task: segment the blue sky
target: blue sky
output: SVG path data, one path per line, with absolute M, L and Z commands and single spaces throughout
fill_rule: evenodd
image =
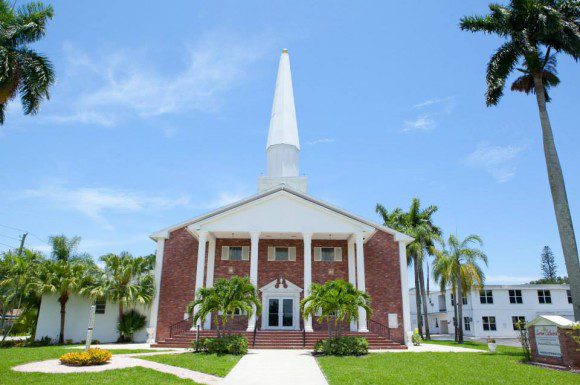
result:
M 373 207 L 379 201 L 389 208 L 408 206 L 412 196 L 440 207 L 435 221 L 448 233 L 482 235 L 489 258 L 488 283 L 517 283 L 539 276 L 539 255 L 544 244 L 553 247 L 562 275 L 565 271 L 545 170 L 535 98 L 508 92 L 498 107 L 486 108 L 484 102 L 486 60 L 501 42 L 493 37 L 468 34 L 457 29 L 460 16 L 487 11 L 485 2 L 445 1 L 397 2 L 252 2 L 218 1 L 206 2 L 174 1 L 169 8 L 163 2 L 54 2 L 55 14 L 45 39 L 35 47 L 53 58 L 58 80 L 48 101 L 36 117 L 24 117 L 17 102 L 10 106 L 5 125 L 0 127 L 0 225 L 31 231 L 28 246 L 46 251 L 46 236 L 53 234 L 81 235 L 82 249 L 97 257 L 105 253 L 127 250 L 135 254 L 151 253 L 155 247 L 147 234 L 256 192 L 258 175 L 265 171 L 265 146 L 279 54 L 283 47 L 290 51 L 301 144 L 301 171 L 309 177 L 309 193 L 365 217 L 379 221 Z M 553 91 L 549 109 L 567 185 L 573 218 L 578 228 L 580 189 L 577 111 L 580 85 L 579 66 L 567 58 L 559 57 L 560 86 Z M 17 245 L 18 230 L 0 226 L 0 248 Z

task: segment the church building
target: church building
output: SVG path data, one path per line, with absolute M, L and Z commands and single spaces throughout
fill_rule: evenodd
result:
M 186 313 L 187 306 L 200 288 L 212 286 L 217 279 L 247 275 L 258 290 L 262 303 L 262 313 L 250 317 L 238 315 L 235 327 L 262 343 L 262 347 L 278 344 L 294 347 L 301 336 L 309 341 L 324 335 L 327 327 L 315 319 L 301 317 L 299 302 L 309 291 L 312 284 L 337 279 L 348 281 L 371 296 L 372 316 L 367 319 L 365 312 L 360 312 L 359 320 L 350 325 L 349 334 L 367 336 L 373 347 L 402 347 L 407 341 L 411 332 L 406 255 L 406 246 L 413 238 L 324 202 L 308 194 L 308 179 L 299 173 L 300 146 L 288 51 L 283 49 L 279 65 L 266 149 L 266 175 L 258 178 L 258 194 L 200 216 L 153 233 L 150 237 L 157 243 L 155 277 L 157 290 L 149 318 L 150 338 L 160 346 L 184 346 L 190 342 L 198 326 L 202 335 L 211 335 L 213 324 L 209 317 L 199 326 L 193 325 Z

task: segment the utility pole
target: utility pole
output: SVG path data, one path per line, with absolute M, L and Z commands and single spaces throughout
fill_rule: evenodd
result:
M 23 250 L 26 237 L 27 237 L 28 233 L 23 233 L 21 237 L 20 248 L 19 246 L 18 254 L 19 256 L 22 255 Z

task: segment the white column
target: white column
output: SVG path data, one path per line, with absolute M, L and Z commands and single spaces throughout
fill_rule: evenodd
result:
M 357 281 L 357 288 L 362 291 L 366 291 L 365 282 L 364 252 L 364 245 L 363 243 L 364 239 L 362 233 L 356 233 L 356 259 Z M 367 325 L 367 318 L 366 313 L 363 308 L 359 308 L 358 332 L 368 332 Z
M 148 343 L 153 343 L 156 341 L 157 327 L 157 322 L 159 303 L 161 283 L 162 269 L 165 238 L 157 238 L 157 245 L 155 263 L 154 277 L 155 283 L 155 293 L 153 303 L 150 311 L 148 333 Z
M 355 252 L 355 243 L 352 235 L 348 240 L 348 248 L 347 246 L 348 254 L 348 274 L 349 282 L 356 287 L 357 285 L 356 281 Z M 357 321 L 351 321 L 350 328 L 351 331 L 357 331 Z
M 204 280 L 205 261 L 206 249 L 206 244 L 208 236 L 208 231 L 198 231 L 198 242 L 197 265 L 195 281 L 195 294 L 196 296 L 199 289 L 203 288 Z M 197 325 L 201 325 L 201 320 L 198 320 Z M 197 312 L 197 309 L 194 309 L 194 312 Z M 196 327 L 193 324 L 192 327 Z
M 258 291 L 258 252 L 259 246 L 260 232 L 253 232 L 249 234 L 251 238 L 250 259 L 250 281 L 256 288 Z M 254 306 L 252 316 L 248 320 L 248 326 L 247 331 L 253 332 L 255 328 L 256 318 L 256 309 Z
M 310 293 L 311 284 L 312 278 L 312 254 L 311 249 L 312 233 L 303 233 L 304 253 L 304 284 L 303 293 L 306 298 Z M 312 316 L 307 316 L 304 320 L 304 326 L 306 332 L 313 332 L 312 321 Z
M 205 287 L 209 288 L 213 287 L 214 275 L 215 263 L 216 243 L 216 239 L 212 234 L 208 238 L 208 255 L 207 268 L 206 285 Z M 204 329 L 208 330 L 211 329 L 211 314 L 207 316 L 204 325 Z
M 403 334 L 405 343 L 409 346 L 411 346 L 411 342 L 410 338 L 412 334 L 411 326 L 410 311 L 408 279 L 408 274 L 406 250 L 406 242 L 402 241 L 399 241 L 399 250 L 400 268 L 401 284 L 402 306 L 403 330 Z

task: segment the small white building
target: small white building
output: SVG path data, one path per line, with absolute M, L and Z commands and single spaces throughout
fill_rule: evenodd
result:
M 556 315 L 573 320 L 573 309 L 569 285 L 557 284 L 525 284 L 521 285 L 486 285 L 483 289 L 467 293 L 463 298 L 463 327 L 465 336 L 476 338 L 513 338 L 519 336 L 515 324 L 521 320 L 528 322 L 540 315 Z M 454 334 L 454 319 L 453 296 L 451 292 L 431 291 L 428 297 L 428 314 L 430 333 L 435 334 Z M 417 328 L 417 314 L 415 296 L 415 288 L 411 288 L 410 293 L 411 322 L 413 329 Z

